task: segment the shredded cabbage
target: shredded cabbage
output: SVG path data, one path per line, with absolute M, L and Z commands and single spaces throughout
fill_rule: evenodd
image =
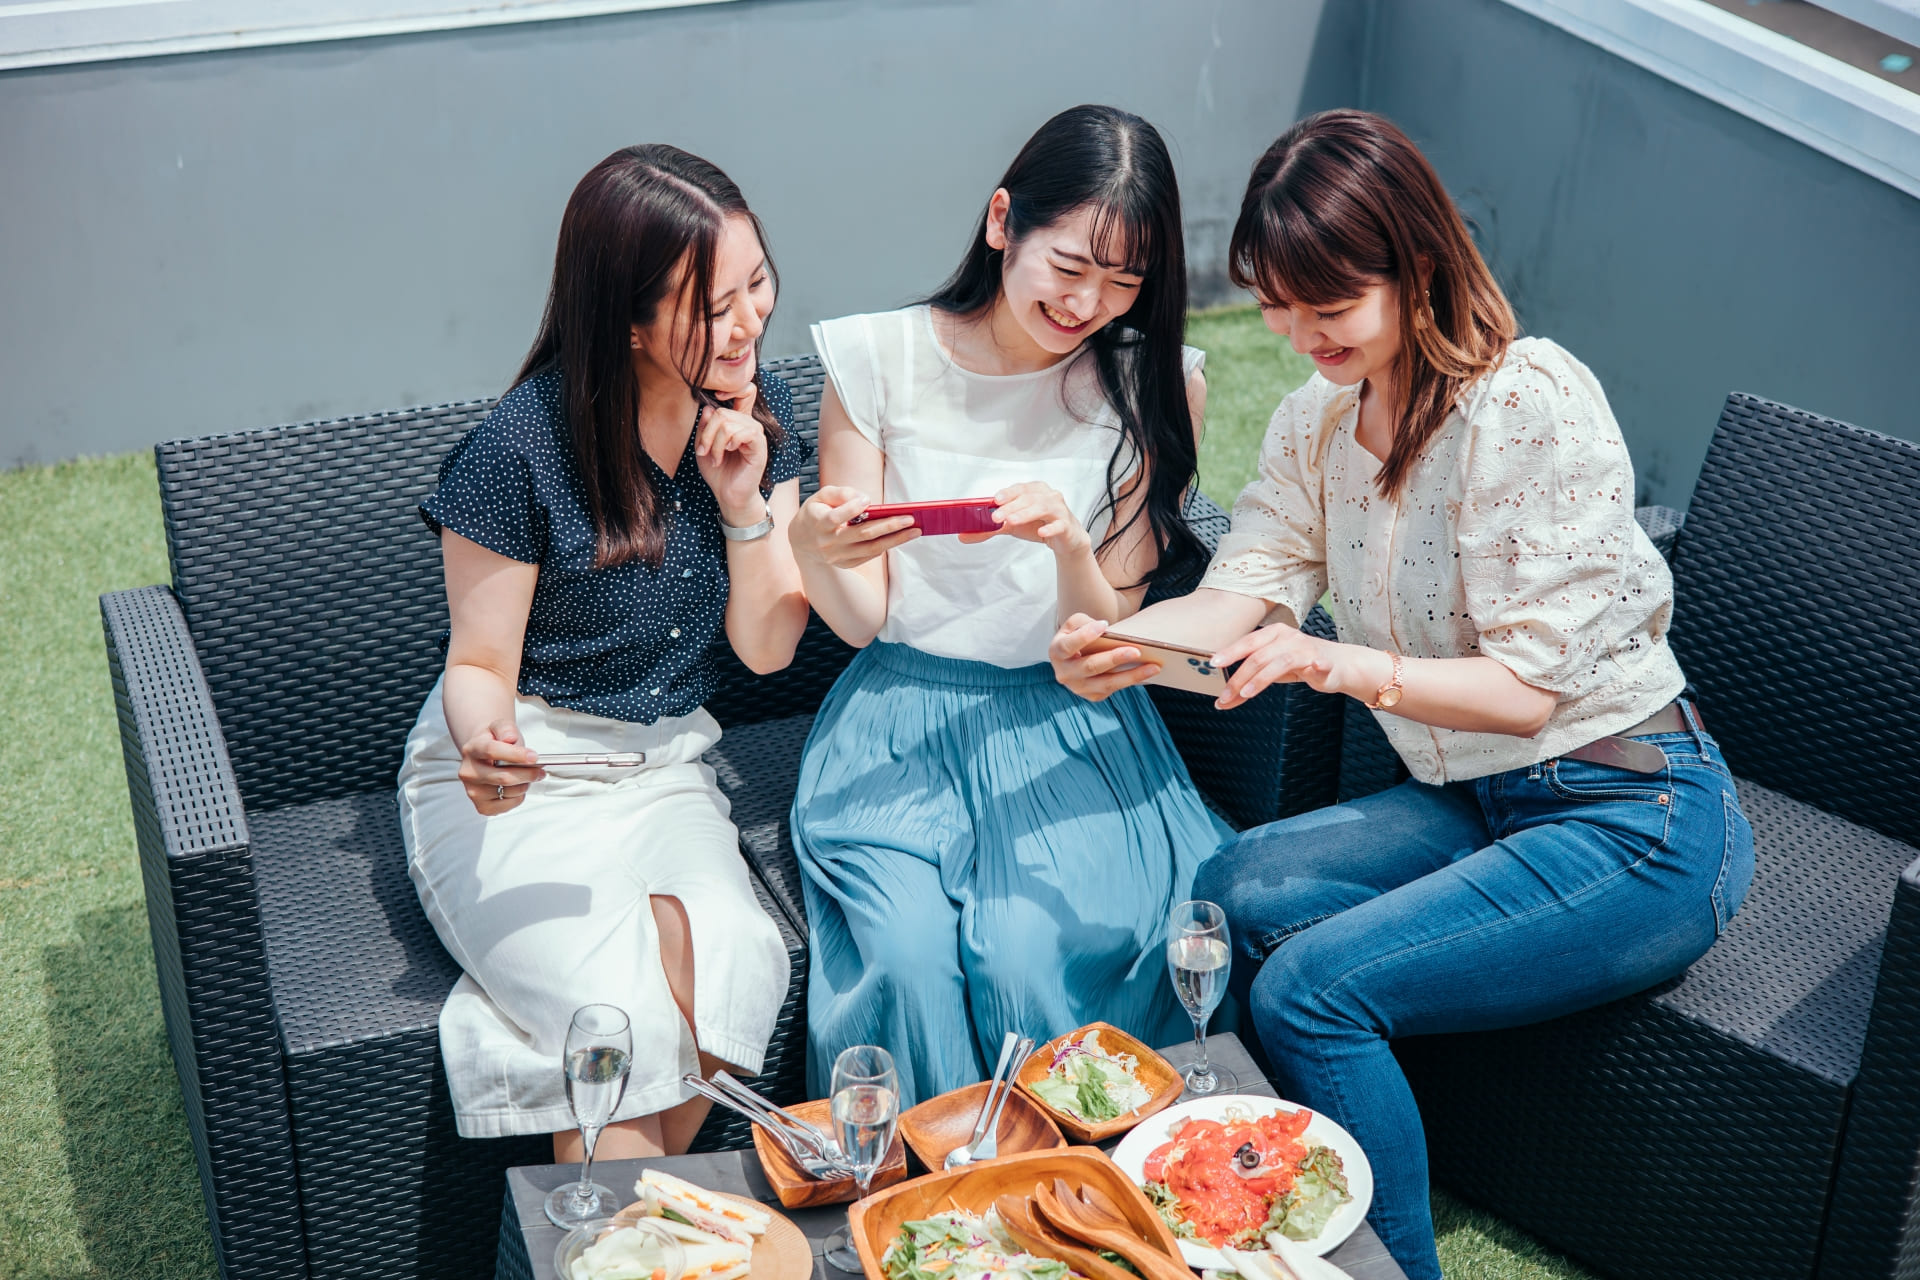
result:
M 1100 1046 L 1097 1030 L 1078 1041 L 1065 1044 L 1056 1054 L 1047 1076 L 1032 1087 L 1033 1093 L 1053 1109 L 1093 1123 L 1114 1119 L 1132 1112 L 1150 1100 L 1151 1095 L 1136 1077 L 1138 1061 L 1132 1054 L 1110 1054 Z
M 887 1280 L 975 1280 L 981 1276 L 1003 1280 L 1081 1280 L 1064 1262 L 1023 1252 L 1006 1233 L 991 1210 L 984 1216 L 961 1211 L 951 1211 L 904 1223 L 882 1257 L 881 1264 Z

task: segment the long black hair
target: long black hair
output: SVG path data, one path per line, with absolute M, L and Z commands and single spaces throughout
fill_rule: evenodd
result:
M 1196 471 L 1197 453 L 1182 357 L 1187 305 L 1187 280 L 1179 194 L 1170 155 L 1158 130 L 1137 115 L 1107 106 L 1081 105 L 1048 119 L 1020 150 L 998 184 L 1011 196 L 1005 223 L 1010 251 L 1029 235 L 1083 209 L 1092 211 L 1092 256 L 1114 262 L 1108 250 L 1124 250 L 1126 271 L 1142 276 L 1142 286 L 1128 311 L 1093 334 L 1073 360 L 1092 354 L 1102 391 L 1119 418 L 1122 436 L 1109 467 L 1105 511 L 1116 509 L 1122 459 L 1130 454 L 1147 466 L 1147 492 L 1141 508 L 1124 526 L 1111 527 L 1100 549 L 1115 543 L 1144 514 L 1160 556 L 1148 580 L 1193 578 L 1206 557 L 1204 547 L 1184 520 L 1184 501 Z M 1002 287 L 1003 253 L 988 246 L 984 211 L 964 257 L 950 278 L 925 303 L 963 318 L 980 316 L 998 300 Z
M 640 560 L 657 569 L 664 558 L 668 513 L 648 473 L 638 426 L 639 388 L 632 361 L 631 327 L 652 325 L 662 304 L 684 308 L 689 317 L 682 347 L 672 355 L 698 401 L 712 402 L 700 383 L 712 360 L 712 325 L 707 321 L 715 260 L 727 217 L 747 217 L 765 249 L 765 234 L 738 188 L 717 166 L 669 144 L 646 144 L 620 149 L 593 167 L 575 187 L 562 217 L 551 288 L 538 335 L 514 381 L 516 385 L 553 368 L 560 372 L 562 405 L 571 435 L 576 469 L 596 531 L 596 568 Z M 758 397 L 754 414 L 767 433 L 770 447 L 779 445 L 782 430 Z

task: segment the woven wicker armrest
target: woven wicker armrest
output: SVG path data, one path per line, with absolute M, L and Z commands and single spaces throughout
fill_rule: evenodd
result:
M 1920 1256 L 1920 1087 L 1920 859 L 1900 875 L 1881 953 L 1867 1035 L 1853 1091 L 1826 1231 L 1820 1271 L 1821 1278 L 1906 1276 Z
M 1673 508 L 1659 505 L 1649 505 L 1636 508 L 1634 514 L 1637 521 L 1664 558 L 1671 558 L 1675 543 L 1685 522 L 1685 514 Z
M 248 828 L 226 746 L 186 622 L 172 593 L 161 586 L 102 596 L 101 608 L 165 1020 L 201 1176 L 214 1244 L 223 1275 L 304 1277 L 306 1272 L 290 1125 L 250 854 Z

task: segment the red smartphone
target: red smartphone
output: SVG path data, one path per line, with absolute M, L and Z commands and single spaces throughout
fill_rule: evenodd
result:
M 872 505 L 849 523 L 857 524 L 870 520 L 901 516 L 912 516 L 918 529 L 925 535 L 938 535 L 997 531 L 1000 527 L 993 519 L 992 514 L 998 505 L 992 497 Z

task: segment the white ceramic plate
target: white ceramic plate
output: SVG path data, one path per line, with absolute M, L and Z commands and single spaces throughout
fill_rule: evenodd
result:
M 1302 1109 L 1295 1103 L 1255 1095 L 1226 1095 L 1179 1104 L 1147 1119 L 1130 1132 L 1113 1151 L 1111 1158 L 1136 1185 L 1142 1184 L 1146 1158 L 1169 1139 L 1169 1130 L 1188 1118 L 1224 1121 L 1229 1107 L 1240 1108 L 1255 1118 Z M 1365 1218 L 1371 1199 L 1373 1180 L 1370 1164 L 1356 1140 L 1342 1127 L 1317 1112 L 1305 1131 L 1307 1138 L 1333 1149 L 1341 1158 L 1352 1199 L 1333 1215 L 1319 1237 L 1300 1246 L 1318 1257 L 1341 1245 Z M 1179 1243 L 1185 1262 L 1195 1269 L 1215 1268 L 1231 1270 L 1231 1265 L 1218 1250 L 1201 1242 L 1180 1238 Z

